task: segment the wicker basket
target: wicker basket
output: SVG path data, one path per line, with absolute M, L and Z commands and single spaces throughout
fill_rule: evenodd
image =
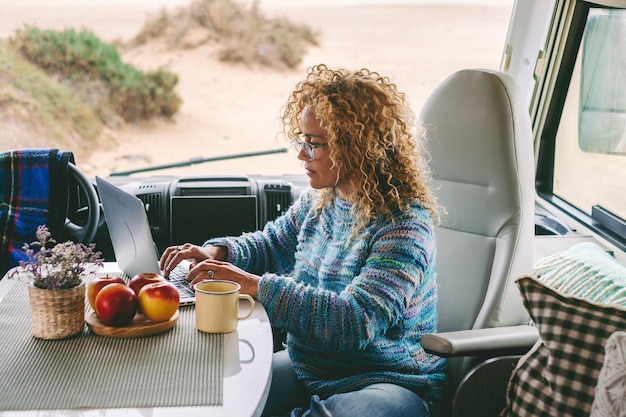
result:
M 31 317 L 32 332 L 35 337 L 45 339 L 60 339 L 70 337 L 83 331 L 85 320 L 85 287 L 84 283 L 76 287 L 62 290 L 48 290 L 29 286 L 29 297 Z

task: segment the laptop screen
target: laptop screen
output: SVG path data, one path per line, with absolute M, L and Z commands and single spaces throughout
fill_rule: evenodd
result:
M 171 200 L 171 244 L 191 243 L 201 245 L 209 238 L 225 236 L 238 236 L 243 233 L 257 230 L 258 225 L 257 218 L 257 197 L 250 195 L 232 196 L 174 196 Z
M 96 182 L 115 255 L 116 260 L 120 268 L 130 277 L 141 272 L 159 273 L 157 249 L 154 243 L 149 226 L 145 209 L 141 200 L 103 179 L 96 176 Z

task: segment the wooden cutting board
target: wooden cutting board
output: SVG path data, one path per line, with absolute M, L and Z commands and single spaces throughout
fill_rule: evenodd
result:
M 153 322 L 147 319 L 143 314 L 137 313 L 129 325 L 122 327 L 109 326 L 103 323 L 96 313 L 92 311 L 86 314 L 85 320 L 90 330 L 94 333 L 103 336 L 117 338 L 133 338 L 144 337 L 159 334 L 168 331 L 176 325 L 179 315 L 178 310 L 170 320 L 163 322 Z

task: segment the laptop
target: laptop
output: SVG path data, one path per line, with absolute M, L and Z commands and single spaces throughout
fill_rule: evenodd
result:
M 153 240 L 143 202 L 137 197 L 119 188 L 108 181 L 96 176 L 96 183 L 117 264 L 127 279 L 139 273 L 149 272 L 162 274 L 159 268 L 158 250 Z M 168 278 L 179 290 L 181 306 L 195 304 L 195 294 L 185 279 L 189 268 L 189 261 L 185 261 L 177 265 Z

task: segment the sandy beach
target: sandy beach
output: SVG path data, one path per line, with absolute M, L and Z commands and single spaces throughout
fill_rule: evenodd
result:
M 171 122 L 161 120 L 124 126 L 110 133 L 118 145 L 102 148 L 88 155 L 76 154 L 78 166 L 89 175 L 106 175 L 110 172 L 183 161 L 196 157 L 204 158 L 277 149 L 288 145 L 275 137 L 279 130 L 278 115 L 291 89 L 304 76 L 307 67 L 321 62 L 334 67 L 358 68 L 366 67 L 389 77 L 407 94 L 415 112 L 419 112 L 422 102 L 441 80 L 456 70 L 474 67 L 499 68 L 513 1 L 469 1 L 447 2 L 407 1 L 388 6 L 384 1 L 294 2 L 268 0 L 259 2 L 261 11 L 268 16 L 284 16 L 295 22 L 307 24 L 319 33 L 320 45 L 309 50 L 302 63 L 296 69 L 282 70 L 248 67 L 220 62 L 216 56 L 216 45 L 206 45 L 196 49 L 172 50 L 156 43 L 122 53 L 123 60 L 143 70 L 151 70 L 162 67 L 179 75 L 177 91 L 184 103 Z M 128 40 L 140 30 L 146 19 L 164 7 L 171 10 L 190 4 L 182 0 L 137 0 L 124 2 L 119 0 L 22 0 L 18 3 L 11 0 L 0 0 L 0 38 L 6 38 L 25 24 L 58 30 L 88 28 L 105 41 Z M 301 168 L 292 151 L 288 153 L 218 162 L 154 173 L 231 173 L 266 174 L 301 173 Z

